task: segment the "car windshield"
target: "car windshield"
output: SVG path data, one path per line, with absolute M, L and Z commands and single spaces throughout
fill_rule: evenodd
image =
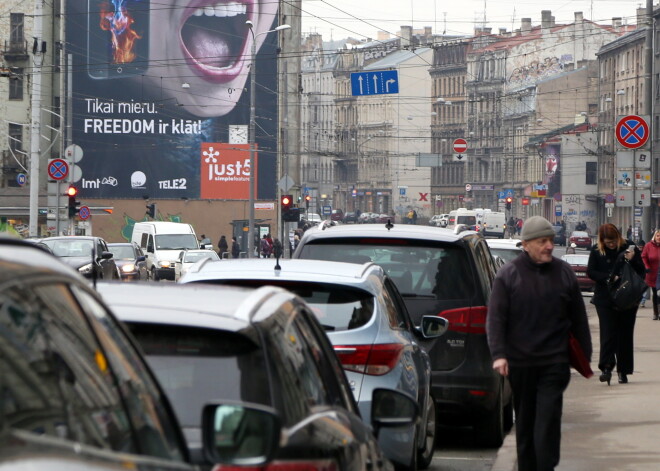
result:
M 94 246 L 93 240 L 85 239 L 86 240 L 74 239 L 57 239 L 53 240 L 45 239 L 42 242 L 52 249 L 53 254 L 59 257 L 80 257 L 91 256 L 92 250 Z
M 434 244 L 425 240 L 366 238 L 345 238 L 329 240 L 320 240 L 305 244 L 299 258 L 362 263 L 372 261 L 381 266 L 393 280 L 403 296 L 421 296 L 444 300 L 469 298 L 473 295 L 475 286 L 466 252 L 462 247 L 449 244 Z
M 514 248 L 507 249 L 503 248 L 496 248 L 490 247 L 491 254 L 501 257 L 506 263 L 514 259 L 522 252 L 520 249 Z
M 567 254 L 560 257 L 568 263 L 572 265 L 587 265 L 588 263 L 589 255 L 585 254 Z
M 588 238 L 589 236 L 587 232 L 577 231 L 576 231 L 572 233 L 573 238 L 574 237 L 579 237 Z
M 197 240 L 194 234 L 164 234 L 155 236 L 156 246 L 157 250 L 175 250 L 194 249 L 198 249 L 198 245 Z
M 136 255 L 132 246 L 128 245 L 123 245 L 121 246 L 109 246 L 109 250 L 113 253 L 113 258 L 121 260 L 132 260 L 136 258 Z
M 208 250 L 204 252 L 206 253 L 201 253 L 197 252 L 193 253 L 187 253 L 184 257 L 184 263 L 195 263 L 201 260 L 206 258 L 215 260 L 219 260 L 218 254 L 212 251 Z
M 456 219 L 456 224 L 475 225 L 476 223 L 476 216 L 457 216 Z
M 149 363 L 172 403 L 181 425 L 185 427 L 200 427 L 201 411 L 205 403 L 215 399 L 244 401 L 270 405 L 270 396 L 263 355 L 261 349 L 246 336 L 236 333 L 219 330 L 154 324 L 130 323 L 129 327 L 143 349 Z

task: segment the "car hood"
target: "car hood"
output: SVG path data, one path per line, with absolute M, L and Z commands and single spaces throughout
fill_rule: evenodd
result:
M 92 263 L 92 258 L 89 256 L 82 256 L 80 257 L 59 257 L 61 261 L 70 266 L 77 269 L 85 265 Z

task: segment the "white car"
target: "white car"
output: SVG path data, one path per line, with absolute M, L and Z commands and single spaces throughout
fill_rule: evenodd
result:
M 220 258 L 216 252 L 212 250 L 202 249 L 198 250 L 192 250 L 182 251 L 175 263 L 175 276 L 174 281 L 177 282 L 181 277 L 187 273 L 191 266 L 204 259 L 216 260 L 220 260 Z
M 449 214 L 439 214 L 432 216 L 432 217 L 429 221 L 429 225 L 431 226 L 442 227 L 446 227 L 448 223 L 449 218 Z
M 487 244 L 488 245 L 492 255 L 499 256 L 505 263 L 510 261 L 517 257 L 522 251 L 522 245 L 521 240 L 517 239 L 485 239 Z

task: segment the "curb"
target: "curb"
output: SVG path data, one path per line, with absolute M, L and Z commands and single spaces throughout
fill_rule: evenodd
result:
M 499 449 L 492 467 L 491 466 L 491 471 L 517 471 L 517 453 L 516 449 L 515 424 L 505 438 L 502 445 Z

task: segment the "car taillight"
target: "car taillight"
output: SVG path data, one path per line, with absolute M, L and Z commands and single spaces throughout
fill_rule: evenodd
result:
M 445 318 L 449 321 L 448 330 L 456 332 L 467 333 L 482 334 L 486 333 L 485 326 L 486 328 L 487 306 L 478 306 L 476 307 L 464 307 L 442 311 L 438 316 Z
M 403 344 L 377 344 L 375 345 L 360 345 L 334 346 L 335 351 L 343 366 L 347 370 L 365 374 L 378 376 L 386 374 L 394 368 L 398 361 L 403 349 Z
M 290 461 L 280 460 L 269 463 L 262 466 L 246 466 L 224 465 L 216 465 L 212 471 L 337 471 L 338 468 L 334 460 L 328 459 L 319 459 L 317 460 L 302 460 Z

